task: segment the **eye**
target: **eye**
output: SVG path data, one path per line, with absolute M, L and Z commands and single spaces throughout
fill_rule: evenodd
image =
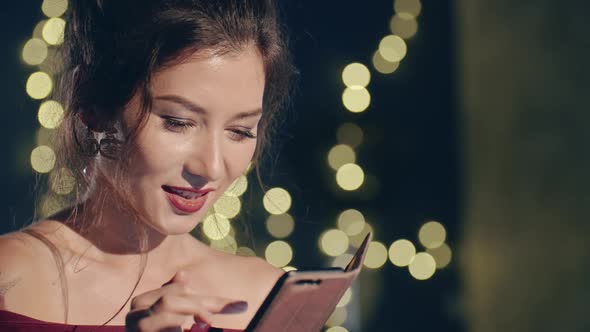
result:
M 162 116 L 160 117 L 164 120 L 163 124 L 164 128 L 172 132 L 181 133 L 185 131 L 189 128 L 194 126 L 194 124 L 188 121 L 182 119 L 169 116 Z
M 251 129 L 247 128 L 242 129 L 232 128 L 234 129 L 229 129 L 229 135 L 230 139 L 231 139 L 238 142 L 244 141 L 246 139 L 255 139 L 257 136 L 253 133 Z

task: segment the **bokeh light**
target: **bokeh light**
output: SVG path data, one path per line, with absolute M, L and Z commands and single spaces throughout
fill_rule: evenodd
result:
M 436 263 L 433 257 L 429 254 L 425 252 L 422 252 L 415 255 L 409 265 L 409 269 L 410 273 L 415 279 L 420 280 L 424 280 L 428 279 L 434 275 L 436 268 Z
M 352 292 L 351 288 L 348 288 L 340 300 L 337 305 L 337 307 L 343 307 L 347 305 L 350 301 L 352 297 Z
M 416 253 L 416 249 L 412 242 L 403 238 L 392 243 L 389 249 L 389 258 L 392 263 L 397 266 L 401 267 L 408 266 L 414 257 Z
M 256 255 L 256 254 L 252 248 L 246 247 L 242 246 L 244 247 L 238 247 L 236 251 L 236 254 L 240 256 L 251 257 L 255 257 Z
M 405 42 L 401 37 L 394 35 L 389 35 L 384 37 L 381 41 L 379 45 L 379 52 L 382 57 L 386 60 L 390 62 L 398 62 L 402 60 L 406 56 L 407 50 L 407 46 Z
M 218 240 L 211 240 L 210 245 L 211 248 L 224 252 L 231 254 L 236 254 L 237 250 L 237 243 L 234 237 L 232 236 L 227 236 L 222 239 Z
M 352 147 L 344 144 L 338 144 L 331 148 L 328 154 L 328 158 L 327 158 L 329 166 L 333 169 L 336 170 L 345 164 L 352 163 L 356 163 L 356 153 Z
M 338 185 L 343 189 L 347 191 L 352 191 L 357 189 L 363 184 L 364 180 L 364 173 L 361 167 L 356 164 L 345 164 L 338 169 L 336 175 L 336 180 Z
M 369 69 L 363 64 L 359 63 L 351 63 L 345 67 L 342 73 L 342 79 L 344 84 L 348 87 L 355 87 L 364 88 L 369 84 L 371 77 Z
M 362 112 L 366 110 L 370 104 L 371 100 L 371 96 L 367 89 L 360 87 L 346 87 L 342 95 L 342 101 L 344 105 L 349 111 L 354 113 L 358 113 Z
M 346 320 L 348 315 L 346 307 L 336 307 L 335 309 L 328 319 L 325 325 L 328 326 L 334 327 L 342 325 Z
M 394 15 L 390 21 L 390 29 L 392 33 L 406 39 L 412 38 L 417 32 L 418 28 L 418 24 L 414 16 L 404 12 Z
M 382 267 L 386 262 L 388 258 L 388 253 L 387 249 L 384 244 L 376 241 L 372 241 L 369 245 L 364 263 L 365 266 L 369 268 L 376 269 Z
M 49 100 L 42 103 L 39 108 L 38 115 L 38 120 L 41 125 L 46 128 L 50 129 L 54 129 L 58 127 L 61 123 L 63 119 L 64 114 L 64 110 L 62 106 L 58 101 Z
M 396 0 L 394 3 L 394 9 L 396 13 L 406 13 L 413 16 L 413 17 L 417 17 L 420 15 L 422 7 L 421 2 L 420 0 Z
M 52 148 L 48 146 L 43 145 L 35 148 L 31 153 L 30 159 L 32 168 L 39 173 L 47 173 L 51 171 L 54 167 L 56 159 L 56 156 Z
M 449 265 L 452 259 L 452 252 L 449 246 L 445 243 L 437 248 L 431 249 L 427 249 L 427 253 L 428 253 L 435 259 L 436 265 L 437 268 L 440 269 L 444 268 Z
M 58 45 L 63 43 L 64 33 L 66 22 L 62 18 L 54 17 L 48 20 L 43 26 L 42 33 L 43 38 L 48 44 L 53 45 Z
M 48 50 L 46 43 L 42 39 L 33 38 L 28 41 L 25 44 L 22 51 L 22 57 L 24 62 L 30 65 L 39 65 L 47 58 Z
M 350 243 L 353 247 L 358 248 L 362 243 L 368 233 L 370 232 L 374 234 L 373 229 L 373 228 L 366 220 L 362 231 L 358 234 L 349 237 Z
M 209 239 L 214 240 L 220 240 L 226 237 L 230 232 L 231 226 L 229 220 L 223 215 L 217 213 L 213 213 L 205 218 L 203 224 L 203 230 L 205 234 Z
M 66 195 L 72 192 L 76 183 L 73 173 L 67 168 L 61 168 L 57 170 L 55 170 L 51 173 L 49 181 L 50 181 L 50 186 L 53 192 L 60 195 Z
M 353 255 L 348 253 L 345 253 L 341 255 L 336 257 L 332 262 L 331 265 L 333 267 L 338 267 L 343 269 L 349 264 L 353 257 Z
M 214 208 L 215 212 L 224 216 L 228 218 L 233 218 L 238 215 L 241 209 L 241 200 L 237 197 L 223 194 L 214 204 Z
M 68 7 L 68 0 L 44 0 L 41 7 L 43 13 L 48 17 L 56 17 L 60 16 L 64 14 Z
M 44 26 L 47 21 L 48 20 L 40 20 L 35 26 L 32 34 L 33 38 L 42 39 L 43 39 L 42 33 L 43 29 Z
M 337 130 L 337 139 L 339 143 L 348 145 L 352 147 L 358 147 L 362 143 L 364 134 L 362 129 L 357 125 L 353 123 L 343 123 Z
M 246 176 L 245 175 L 241 175 L 229 186 L 225 193 L 225 195 L 236 197 L 240 197 L 247 189 L 248 185 L 248 181 Z
M 347 329 L 341 326 L 332 326 L 325 331 L 328 332 L 350 332 Z
M 379 52 L 380 51 L 376 51 L 373 56 L 372 61 L 374 68 L 379 72 L 383 74 L 390 74 L 396 71 L 399 66 L 399 62 L 392 62 L 387 60 L 383 58 Z
M 446 231 L 443 225 L 436 221 L 429 221 L 422 226 L 419 231 L 419 240 L 422 245 L 427 248 L 436 248 L 440 246 L 445 242 L 446 238 Z
M 66 207 L 65 202 L 59 196 L 51 194 L 47 194 L 42 198 L 40 206 L 41 206 L 40 213 L 40 218 L 46 218 L 58 212 Z
M 284 189 L 279 187 L 276 187 L 271 189 L 266 192 L 263 198 L 263 205 L 267 212 L 271 214 L 281 214 L 285 213 L 290 209 L 292 201 L 290 194 Z
M 347 235 L 343 231 L 336 229 L 332 229 L 323 233 L 320 237 L 320 247 L 322 251 L 326 254 L 330 256 L 337 256 L 341 255 L 347 251 L 349 244 L 349 239 Z
M 265 251 L 265 257 L 268 262 L 273 265 L 277 267 L 282 267 L 287 265 L 291 262 L 293 255 L 293 251 L 291 247 L 287 242 L 281 241 L 274 241 L 268 245 Z
M 33 72 L 29 77 L 26 83 L 26 91 L 29 96 L 34 99 L 42 99 L 48 96 L 51 92 L 53 87 L 53 83 L 51 77 L 47 73 L 43 72 Z
M 44 127 L 40 126 L 37 130 L 36 135 L 36 144 L 39 145 L 43 145 L 52 146 L 55 141 L 56 137 L 56 131 L 52 129 L 48 129 Z
M 349 209 L 342 212 L 338 217 L 337 223 L 340 230 L 344 231 L 347 235 L 351 236 L 356 235 L 362 232 L 365 226 L 365 219 L 363 215 L 360 211 L 353 209 Z
M 273 237 L 278 238 L 285 238 L 289 236 L 293 232 L 294 228 L 294 221 L 292 216 L 288 214 L 282 214 L 278 215 L 271 215 L 267 218 L 266 223 L 266 229 Z

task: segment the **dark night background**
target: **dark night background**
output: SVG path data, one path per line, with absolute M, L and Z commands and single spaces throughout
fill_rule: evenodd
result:
M 452 248 L 459 230 L 458 205 L 459 190 L 457 128 L 458 115 L 454 98 L 454 43 L 451 8 L 448 1 L 435 1 L 423 6 L 417 35 L 408 41 L 408 54 L 394 75 L 383 75 L 373 70 L 369 89 L 372 99 L 369 109 L 361 114 L 349 113 L 341 103 L 343 85 L 341 78 L 342 69 L 350 62 L 363 62 L 370 68 L 371 58 L 382 37 L 389 33 L 389 20 L 394 12 L 392 1 L 354 2 L 302 1 L 287 1 L 284 6 L 295 61 L 300 73 L 292 107 L 284 117 L 286 121 L 277 134 L 275 153 L 279 153 L 274 169 L 265 176 L 265 185 L 284 187 L 291 193 L 294 203 L 291 213 L 296 219 L 296 227 L 291 239 L 295 251 L 294 262 L 296 266 L 309 267 L 326 265 L 317 245 L 318 235 L 333 225 L 339 212 L 348 208 L 360 209 L 375 228 L 375 239 L 388 245 L 400 237 L 417 240 L 417 231 L 425 220 L 441 220 L 448 230 L 448 242 Z M 31 220 L 33 211 L 35 177 L 28 161 L 28 155 L 33 146 L 37 125 L 36 112 L 39 102 L 27 97 L 24 87 L 31 67 L 21 61 L 20 52 L 36 23 L 44 16 L 37 1 L 13 2 L 2 13 L 2 86 L 5 117 L 1 134 L 3 143 L 2 182 L 7 190 L 2 191 L 3 232 L 12 230 Z M 362 301 L 373 302 L 369 320 L 365 321 L 364 331 L 387 331 L 391 325 L 402 331 L 420 331 L 434 329 L 449 331 L 461 331 L 460 318 L 448 308 L 458 304 L 458 275 L 453 264 L 426 281 L 416 281 L 406 270 L 387 263 L 383 268 L 362 273 L 379 274 L 380 293 Z M 336 143 L 336 130 L 343 122 L 355 122 L 364 130 L 365 136 L 356 156 L 365 171 L 377 179 L 377 189 L 370 196 L 339 191 L 325 159 L 329 150 Z M 254 227 L 256 240 L 264 241 L 263 228 L 257 227 L 257 220 L 248 220 Z
M 360 210 L 374 229 L 374 239 L 387 246 L 401 238 L 411 240 L 421 252 L 417 233 L 426 220 L 439 220 L 447 230 L 446 242 L 454 252 L 452 262 L 425 281 L 415 280 L 406 269 L 387 262 L 380 269 L 365 268 L 354 287 L 346 327 L 351 331 L 588 331 L 587 307 L 590 249 L 588 244 L 590 195 L 588 140 L 587 88 L 590 77 L 587 64 L 588 3 L 581 1 L 562 3 L 546 0 L 489 0 L 423 1 L 416 35 L 407 40 L 408 53 L 394 74 L 379 74 L 370 61 L 382 38 L 390 33 L 389 21 L 394 13 L 393 1 L 321 1 L 295 0 L 281 2 L 290 33 L 291 47 L 300 74 L 291 109 L 284 113 L 285 122 L 276 133 L 273 158 L 263 169 L 265 186 L 287 188 L 294 201 L 289 213 L 295 218 L 295 232 L 286 239 L 294 249 L 292 265 L 304 269 L 332 264 L 318 247 L 318 238 L 326 229 L 334 228 L 339 212 L 352 208 Z M 31 99 L 24 90 L 27 78 L 36 68 L 25 64 L 20 55 L 37 22 L 44 18 L 39 1 L 9 1 L 0 9 L 0 87 L 2 114 L 0 175 L 2 179 L 0 233 L 14 231 L 34 219 L 37 178 L 28 161 L 35 144 L 39 101 Z M 345 122 L 356 123 L 364 131 L 364 140 L 356 150 L 357 162 L 368 176 L 358 191 L 346 192 L 339 188 L 326 161 L 328 151 L 337 144 L 336 129 Z M 342 103 L 342 69 L 352 62 L 364 63 L 371 71 L 371 106 L 363 113 L 349 113 Z M 274 239 L 265 230 L 260 189 L 252 176 L 244 202 L 247 207 L 236 221 L 252 227 L 251 236 L 239 235 L 239 243 L 253 245 L 258 256 L 264 256 L 264 246 Z

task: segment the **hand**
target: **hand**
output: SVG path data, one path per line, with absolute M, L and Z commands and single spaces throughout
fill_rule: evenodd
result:
M 238 301 L 224 298 L 198 295 L 188 285 L 188 273 L 180 270 L 171 280 L 160 288 L 138 295 L 132 299 L 130 312 L 126 315 L 126 332 L 178 331 L 190 328 L 195 322 L 202 325 L 211 325 L 212 314 L 234 314 L 246 311 L 248 304 L 244 301 Z

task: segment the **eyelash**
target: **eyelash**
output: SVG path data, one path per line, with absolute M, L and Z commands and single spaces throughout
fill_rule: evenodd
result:
M 164 128 L 172 132 L 180 133 L 184 133 L 188 128 L 195 127 L 195 124 L 177 119 L 177 118 L 166 116 L 161 116 L 164 121 Z M 249 129 L 244 130 L 236 129 L 231 129 L 230 132 L 231 132 L 230 139 L 235 141 L 240 142 L 246 139 L 255 139 L 257 136 Z

